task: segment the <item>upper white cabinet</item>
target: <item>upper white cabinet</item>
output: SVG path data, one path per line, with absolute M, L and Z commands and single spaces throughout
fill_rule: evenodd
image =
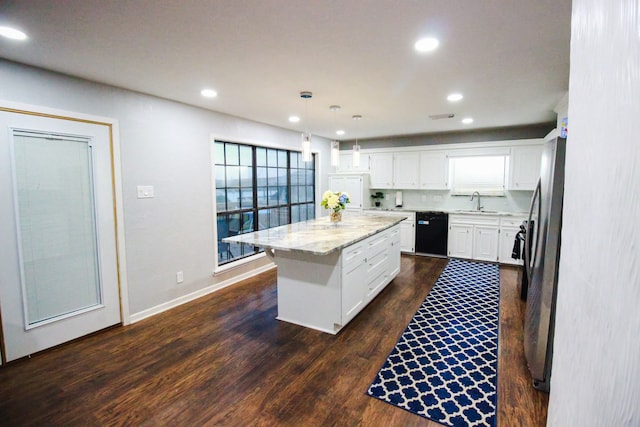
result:
M 340 153 L 339 158 L 339 164 L 337 168 L 336 167 L 336 172 L 341 173 L 362 172 L 364 173 L 369 172 L 369 155 L 364 153 L 360 153 L 360 163 L 357 167 L 353 165 L 353 155 L 351 151 L 344 153 Z
M 362 211 L 363 207 L 370 207 L 368 200 L 369 194 L 369 178 L 368 174 L 338 174 L 329 176 L 329 190 L 336 192 L 348 192 L 350 201 L 346 206 L 346 211 Z
M 394 155 L 391 153 L 372 153 L 369 157 L 370 172 L 371 180 L 371 188 L 378 189 L 389 189 L 393 188 L 393 171 Z
M 448 189 L 449 167 L 449 160 L 446 152 L 442 151 L 421 151 L 419 158 L 419 189 L 425 189 L 444 190 Z
M 510 164 L 509 185 L 509 190 L 534 190 L 540 175 L 541 157 L 543 145 L 527 145 L 525 146 L 515 146 L 511 148 Z
M 393 159 L 393 188 L 400 189 L 415 189 L 419 188 L 420 173 L 421 165 L 419 152 L 404 152 L 394 154 Z

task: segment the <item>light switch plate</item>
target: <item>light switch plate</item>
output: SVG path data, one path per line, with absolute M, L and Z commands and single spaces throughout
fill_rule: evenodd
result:
M 137 188 L 137 198 L 141 199 L 142 198 L 153 198 L 154 196 L 154 187 L 152 186 L 146 186 L 138 185 Z

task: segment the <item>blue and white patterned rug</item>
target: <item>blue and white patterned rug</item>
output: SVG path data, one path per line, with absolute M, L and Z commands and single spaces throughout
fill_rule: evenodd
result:
M 496 426 L 496 404 L 499 301 L 499 265 L 451 259 L 427 297 L 410 322 L 369 388 L 367 394 L 426 418 L 448 426 Z

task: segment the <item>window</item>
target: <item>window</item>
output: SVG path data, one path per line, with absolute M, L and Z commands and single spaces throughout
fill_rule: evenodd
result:
M 301 152 L 262 147 L 216 140 L 214 144 L 218 258 L 218 266 L 262 252 L 261 248 L 242 243 L 225 243 L 221 240 L 226 237 L 270 228 L 315 218 L 315 176 L 314 161 L 303 163 Z
M 452 194 L 463 195 L 469 195 L 476 191 L 483 195 L 488 195 L 499 196 L 504 195 L 505 185 L 506 156 L 502 155 L 491 156 L 454 157 L 450 159 L 450 166 L 452 189 Z

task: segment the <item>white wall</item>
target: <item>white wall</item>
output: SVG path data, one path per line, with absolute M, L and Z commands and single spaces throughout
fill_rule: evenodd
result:
M 81 80 L 0 60 L 0 100 L 4 100 L 114 118 L 119 120 L 121 149 L 129 303 L 132 315 L 198 291 L 267 263 L 265 259 L 214 277 L 214 255 L 213 212 L 210 155 L 210 135 L 300 150 L 300 133 L 221 114 L 150 96 Z M 330 141 L 320 138 L 313 138 L 313 148 L 320 151 L 321 180 L 317 186 L 318 193 L 327 188 Z M 154 199 L 136 199 L 136 185 L 154 185 Z M 184 271 L 184 284 L 176 284 L 176 271 Z
M 573 0 L 569 102 L 569 120 L 562 242 L 558 290 L 558 305 L 548 422 L 548 426 L 640 426 L 640 92 L 640 3 L 636 0 Z

